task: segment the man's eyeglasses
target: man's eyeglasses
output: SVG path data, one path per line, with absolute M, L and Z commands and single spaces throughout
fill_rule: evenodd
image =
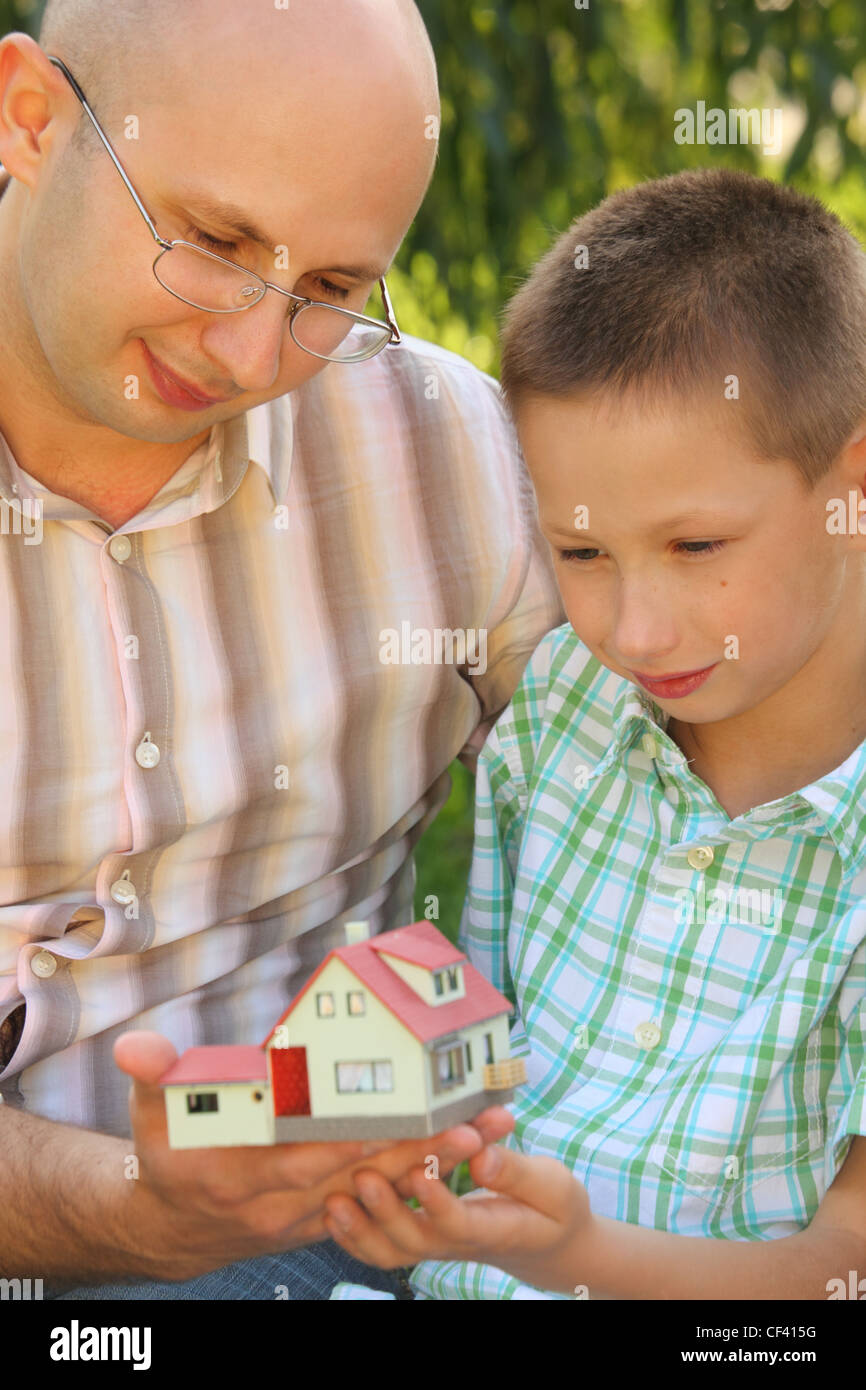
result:
M 350 363 L 369 359 L 387 346 L 400 344 L 401 340 L 384 278 L 378 281 L 387 322 L 294 294 L 211 251 L 184 240 L 167 241 L 160 236 L 74 77 L 60 58 L 49 55 L 49 60 L 64 74 L 89 117 L 158 245 L 162 248 L 152 266 L 158 283 L 186 304 L 212 313 L 236 313 L 254 306 L 271 288 L 293 302 L 288 317 L 292 339 L 301 349 L 323 360 Z

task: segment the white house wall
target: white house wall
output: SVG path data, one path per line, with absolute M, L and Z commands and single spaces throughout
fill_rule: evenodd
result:
M 279 1029 L 286 1046 L 306 1046 L 307 1052 L 311 1114 L 320 1117 L 337 1117 L 423 1114 L 427 1106 L 424 1047 L 338 957 L 328 963 Z M 388 1061 L 392 1062 L 393 1091 L 342 1093 L 336 1089 L 336 1062 Z M 317 1012 L 316 995 L 326 992 L 333 992 L 336 1012 L 332 1018 L 319 1018 Z M 348 1014 L 347 993 L 362 989 L 366 1003 L 366 1014 L 358 1016 Z
M 192 1148 L 202 1146 L 230 1146 L 242 1144 L 272 1144 L 274 1139 L 273 1106 L 268 1082 L 203 1083 L 194 1087 L 188 1084 L 164 1087 L 170 1144 L 172 1148 Z M 187 1095 L 202 1093 L 217 1093 L 219 1108 L 216 1112 L 187 1113 Z M 262 1096 L 257 1102 L 255 1094 Z

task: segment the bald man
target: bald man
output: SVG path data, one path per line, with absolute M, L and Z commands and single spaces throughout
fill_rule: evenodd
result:
M 419 14 L 408 0 L 147 0 L 49 0 L 38 41 L 16 32 L 0 41 L 0 642 L 5 677 L 0 699 L 0 1259 L 4 1276 L 43 1278 L 53 1297 L 324 1298 L 354 1264 L 323 1237 L 322 1204 L 329 1191 L 353 1191 L 352 1171 L 362 1157 L 395 1181 L 431 1152 L 446 1170 L 507 1132 L 511 1118 L 499 1108 L 431 1139 L 370 1146 L 349 1143 L 170 1151 L 158 1079 L 185 1046 L 260 1042 L 327 951 L 346 942 L 345 922 L 365 918 L 375 932 L 412 921 L 414 845 L 447 797 L 451 759 L 473 760 L 541 636 L 564 618 L 523 470 L 494 382 L 451 353 L 400 334 L 384 280 L 433 174 L 439 111 L 434 61 Z M 423 640 L 432 633 L 464 634 L 450 653 Z M 363 1269 L 363 1282 L 400 1289 L 393 1275 Z

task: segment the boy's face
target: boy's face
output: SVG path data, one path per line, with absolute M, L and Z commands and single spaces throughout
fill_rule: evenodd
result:
M 861 487 L 860 452 L 848 450 L 811 493 L 790 462 L 762 462 L 723 417 L 739 405 L 724 400 L 714 409 L 686 400 L 661 412 L 601 394 L 592 400 L 529 396 L 517 409 L 517 428 L 536 492 L 540 526 L 551 547 L 558 583 L 569 620 L 580 639 L 605 666 L 642 687 L 674 718 L 691 723 L 717 722 L 744 713 L 790 685 L 787 698 L 814 698 L 814 676 L 834 677 L 845 641 L 850 653 L 857 634 L 845 629 L 846 613 L 859 613 L 853 594 L 863 595 L 863 537 L 828 534 L 826 501 Z M 705 670 L 712 667 L 706 678 L 654 684 L 647 679 Z

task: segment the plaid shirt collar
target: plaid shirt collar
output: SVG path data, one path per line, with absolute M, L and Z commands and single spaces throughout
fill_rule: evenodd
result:
M 756 838 L 766 838 L 793 824 L 803 826 L 810 817 L 817 831 L 828 834 L 834 842 L 842 864 L 844 879 L 853 876 L 866 869 L 866 743 L 865 739 L 839 766 L 802 788 L 744 813 L 736 819 L 737 833 Z M 647 694 L 629 681 L 607 672 L 607 679 L 616 682 L 611 719 L 612 737 L 608 751 L 593 771 L 595 776 L 606 773 L 633 748 L 653 757 L 667 776 L 682 779 L 689 766 L 684 753 L 667 733 L 670 716 Z

